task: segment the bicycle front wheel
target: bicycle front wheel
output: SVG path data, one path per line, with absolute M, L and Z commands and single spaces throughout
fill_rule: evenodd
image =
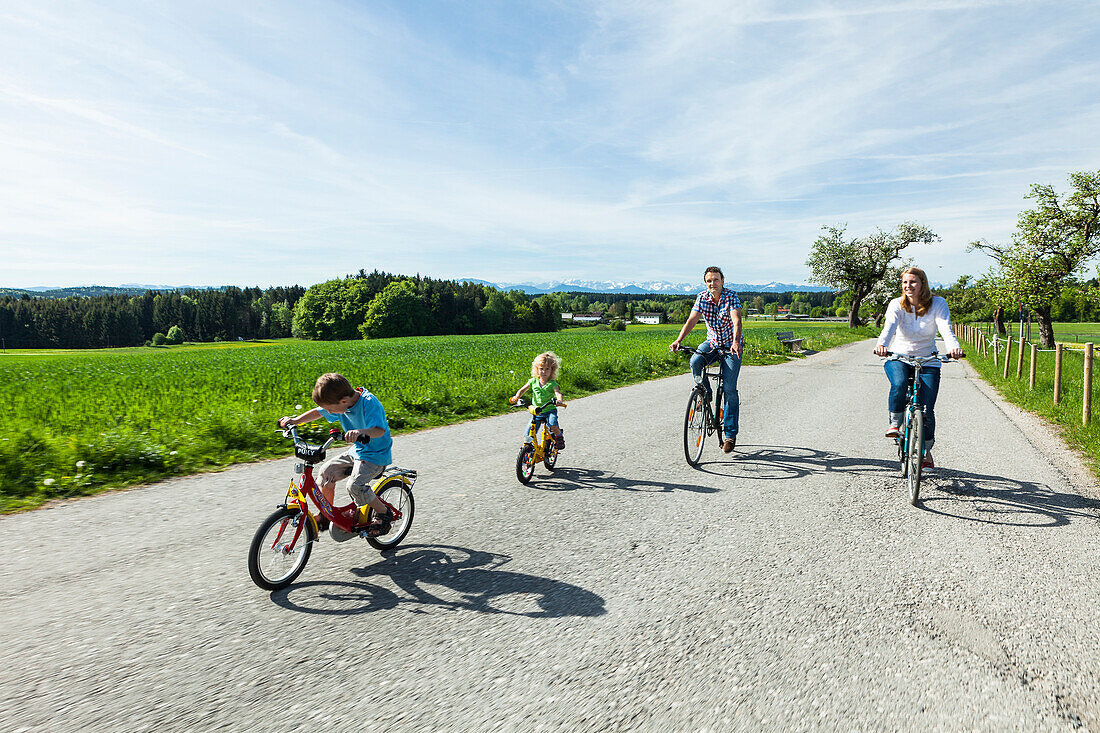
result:
M 377 496 L 401 513 L 401 517 L 391 523 L 389 531 L 384 534 L 373 537 L 367 537 L 368 543 L 377 550 L 384 550 L 394 548 L 401 542 L 410 530 L 414 514 L 414 501 L 411 489 L 400 479 L 392 479 L 374 489 Z M 373 518 L 373 509 L 369 516 Z
M 685 415 L 684 430 L 684 446 L 686 461 L 693 467 L 697 466 L 701 457 L 707 431 L 707 414 L 708 406 L 703 394 L 697 390 L 693 390 L 690 396 Z
M 534 474 L 535 460 L 535 449 L 533 445 L 529 444 L 525 444 L 518 454 L 516 462 L 516 472 L 518 480 L 524 484 L 529 483 Z
M 303 570 L 309 558 L 316 536 L 313 523 L 296 507 L 286 507 L 271 514 L 256 531 L 249 550 L 248 567 L 250 576 L 257 585 L 266 590 L 279 590 L 291 584 Z
M 910 502 L 913 506 L 917 504 L 922 470 L 923 450 L 923 413 L 919 410 L 915 410 L 912 414 L 906 449 L 909 467 L 908 478 L 908 483 Z

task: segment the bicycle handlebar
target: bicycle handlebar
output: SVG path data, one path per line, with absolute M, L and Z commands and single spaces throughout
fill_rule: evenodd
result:
M 960 357 L 956 358 L 946 355 L 940 355 L 935 352 L 929 356 L 915 357 L 894 352 L 887 351 L 887 356 L 882 358 L 899 360 L 904 362 L 929 363 L 933 361 L 939 361 L 942 363 L 949 363 L 965 357 L 965 353 Z
M 277 432 L 282 432 L 284 436 L 292 439 L 296 444 L 299 443 L 305 444 L 305 441 L 299 436 L 296 425 L 289 425 L 285 427 L 281 426 Z M 343 433 L 337 428 L 333 428 L 329 430 L 329 439 L 321 446 L 321 450 L 326 450 L 338 439 L 343 440 Z M 363 436 L 355 441 L 361 443 L 368 443 L 370 439 L 368 436 Z M 366 440 L 361 439 L 365 437 Z
M 509 401 L 510 404 L 515 407 L 527 407 L 532 406 L 531 403 L 525 402 L 522 398 L 514 401 L 510 400 Z M 555 407 L 567 408 L 567 404 L 563 400 L 562 404 L 558 405 L 555 403 Z M 541 409 L 547 405 L 544 405 L 538 409 Z
M 681 344 L 678 350 L 680 352 L 697 354 L 700 353 L 697 347 L 688 346 Z M 709 353 L 719 352 L 720 353 L 735 353 L 732 348 L 719 346 Z

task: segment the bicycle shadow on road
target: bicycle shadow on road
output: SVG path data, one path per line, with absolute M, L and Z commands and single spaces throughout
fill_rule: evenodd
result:
M 296 584 L 285 590 L 272 593 L 272 599 L 278 605 L 291 610 L 320 615 L 353 615 L 400 608 L 415 613 L 430 613 L 432 609 L 461 610 L 536 618 L 591 617 L 606 614 L 604 599 L 595 593 L 562 581 L 499 569 L 512 558 L 495 553 L 443 545 L 409 545 L 387 553 L 382 561 L 350 571 L 364 580 L 360 582 L 319 581 Z M 405 594 L 398 593 L 371 580 L 389 581 Z
M 1009 526 L 1055 527 L 1068 525 L 1072 519 L 1097 519 L 1100 515 L 1100 501 L 1079 494 L 1058 492 L 1045 484 L 951 468 L 935 468 L 924 474 L 917 506 L 930 513 L 970 521 Z M 894 460 L 855 457 L 830 461 L 829 470 L 846 471 L 869 476 L 884 476 L 891 486 L 903 490 L 898 462 Z
M 1004 526 L 1048 527 L 1066 526 L 1074 519 L 1095 520 L 1100 517 L 1100 500 L 1073 493 L 1054 491 L 1048 485 L 951 469 L 946 470 L 936 469 L 936 473 L 927 475 L 927 485 L 937 493 L 924 492 L 926 482 L 922 481 L 921 507 L 931 513 L 964 520 Z
M 732 454 L 724 454 L 716 460 L 702 461 L 696 467 L 699 471 L 710 474 L 749 480 L 773 480 L 796 479 L 832 470 L 837 460 L 843 460 L 837 453 L 795 446 L 767 446 L 745 445 L 737 447 Z
M 1054 527 L 1068 525 L 1072 519 L 1097 519 L 1100 515 L 1100 501 L 1079 494 L 1057 492 L 1044 484 L 954 469 L 937 468 L 925 474 L 918 507 L 935 514 L 971 521 L 1012 526 Z M 769 480 L 798 479 L 817 473 L 850 473 L 883 479 L 891 489 L 903 489 L 898 463 L 895 459 L 845 456 L 832 452 L 794 446 L 745 446 L 732 454 L 735 458 L 699 463 L 699 471 L 746 480 Z
M 560 467 L 547 477 L 537 477 L 528 487 L 546 491 L 571 491 L 583 489 L 606 489 L 650 493 L 657 493 L 679 491 L 687 491 L 697 493 L 718 493 L 721 489 L 705 486 L 659 482 L 621 477 L 612 472 L 596 469 Z

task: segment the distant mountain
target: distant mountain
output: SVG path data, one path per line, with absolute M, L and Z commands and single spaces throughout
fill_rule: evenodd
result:
M 575 292 L 601 294 L 649 294 L 688 295 L 700 292 L 706 287 L 701 283 L 671 283 L 664 281 L 592 281 L 571 279 L 540 282 L 496 283 L 466 277 L 460 281 L 492 286 L 502 290 L 518 289 L 528 294 L 541 294 L 553 292 Z M 763 284 L 730 283 L 725 286 L 737 292 L 828 292 L 836 289 L 822 286 L 774 282 Z

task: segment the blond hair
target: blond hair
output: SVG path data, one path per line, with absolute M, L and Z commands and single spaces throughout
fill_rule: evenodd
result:
M 903 277 L 907 274 L 912 274 L 917 276 L 921 283 L 921 292 L 916 310 L 916 316 L 924 316 L 928 311 L 932 303 L 932 295 L 926 273 L 923 269 L 916 267 L 909 267 L 902 271 L 901 276 Z M 913 308 L 903 293 L 901 299 L 901 305 L 904 310 L 908 312 L 913 312 Z
M 538 355 L 532 362 L 531 374 L 533 378 L 538 378 L 539 374 L 538 370 L 540 365 L 546 363 L 550 365 L 552 369 L 550 380 L 557 380 L 560 367 L 560 358 L 553 352 L 549 351 Z

